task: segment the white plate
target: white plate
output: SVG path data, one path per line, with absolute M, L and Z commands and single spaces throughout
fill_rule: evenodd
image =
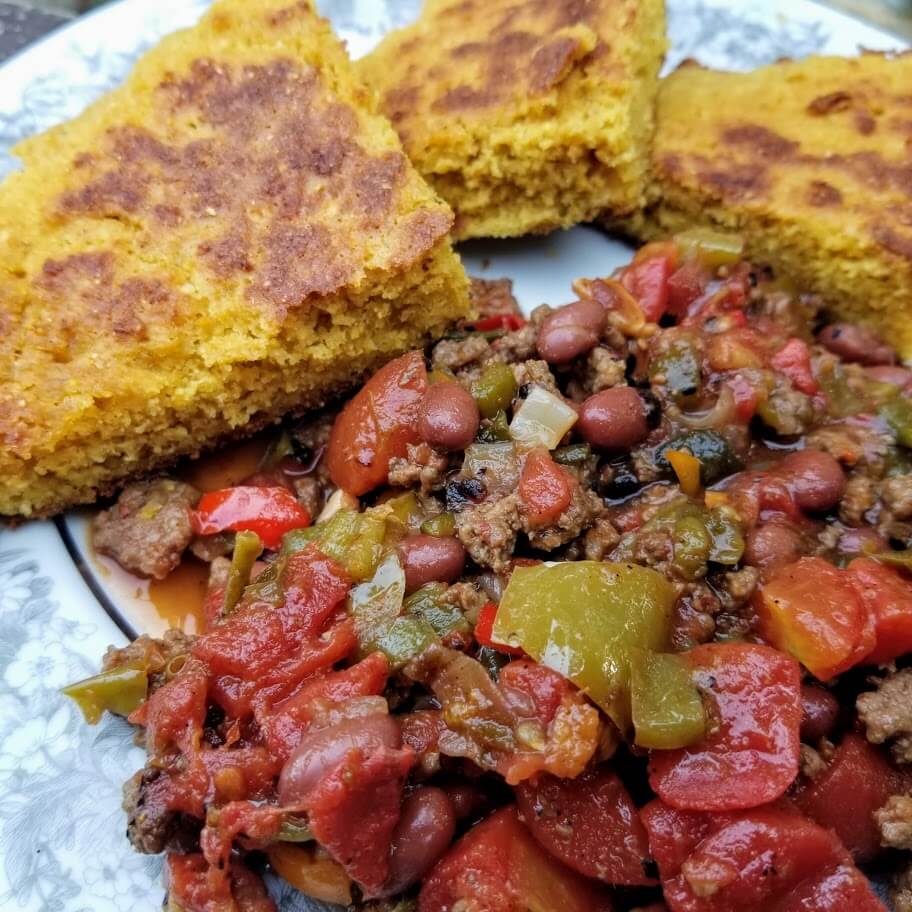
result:
M 120 807 L 121 783 L 144 762 L 126 724 L 108 718 L 96 728 L 85 727 L 75 708 L 58 694 L 58 687 L 95 671 L 107 644 L 125 642 L 125 631 L 157 629 L 147 605 L 86 557 L 84 517 L 71 515 L 64 523 L 32 523 L 0 534 L 0 908 L 45 912 L 145 912 L 161 908 L 160 860 L 134 854 L 123 836 L 124 820 Z M 122 78 L 137 55 L 167 31 L 192 23 L 206 6 L 205 0 L 121 0 L 78 20 L 37 43 L 0 67 L 0 174 L 16 164 L 8 152 L 14 141 L 74 114 Z M 899 39 L 807 0 L 669 0 L 672 47 L 668 66 L 690 56 L 714 66 L 744 70 L 782 57 L 821 52 L 852 54 L 860 47 L 883 49 L 905 46 Z M 472 273 L 510 276 L 523 306 L 567 301 L 572 278 L 608 273 L 628 255 L 626 246 L 582 227 L 544 239 L 471 245 L 464 252 Z M 389 28 L 406 22 L 417 12 L 417 0 L 329 0 L 321 5 L 356 55 L 364 52 Z M 289 889 L 276 888 L 282 912 L 319 908 Z

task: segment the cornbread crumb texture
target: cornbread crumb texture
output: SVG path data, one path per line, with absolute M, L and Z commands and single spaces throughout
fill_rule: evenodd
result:
M 411 160 L 457 212 L 457 237 L 510 236 L 546 231 L 588 220 L 605 210 L 627 215 L 643 203 L 658 72 L 665 49 L 664 0 L 428 0 L 418 22 L 387 37 L 374 52 L 357 63 L 365 82 L 378 91 L 381 107 L 399 132 Z
M 321 403 L 391 355 L 419 342 L 468 310 L 467 281 L 447 239 L 453 215 L 410 166 L 392 128 L 373 112 L 370 97 L 356 79 L 342 47 L 308 3 L 285 0 L 221 0 L 195 28 L 169 37 L 140 61 L 127 83 L 72 121 L 20 145 L 23 167 L 0 186 L 0 515 L 47 513 L 111 490 L 118 481 L 298 409 Z
M 749 256 L 793 278 L 801 288 L 821 293 L 834 315 L 872 326 L 907 358 L 912 358 L 912 54 L 866 54 L 858 58 L 813 58 L 800 62 L 784 62 L 747 74 L 720 73 L 687 64 L 665 81 L 659 95 L 651 203 L 644 217 L 634 221 L 634 233 L 653 239 L 701 222 L 745 234 Z

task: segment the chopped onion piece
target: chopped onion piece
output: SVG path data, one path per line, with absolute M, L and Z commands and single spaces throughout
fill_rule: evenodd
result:
M 525 448 L 543 446 L 550 450 L 555 449 L 565 435 L 575 423 L 578 417 L 576 411 L 558 397 L 541 387 L 533 387 L 516 412 L 510 425 L 510 436 L 516 443 Z

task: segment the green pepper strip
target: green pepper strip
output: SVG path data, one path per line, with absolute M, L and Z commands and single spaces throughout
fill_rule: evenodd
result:
M 455 532 L 455 518 L 453 513 L 448 512 L 444 512 L 423 522 L 420 527 L 420 532 L 437 537 L 451 537 Z
M 252 567 L 263 551 L 262 541 L 256 533 L 251 531 L 241 531 L 237 533 L 221 613 L 222 618 L 229 616 L 234 610 L 239 602 L 246 587 L 250 582 Z
M 63 688 L 61 692 L 75 701 L 87 722 L 94 725 L 98 722 L 105 710 L 117 715 L 126 716 L 138 708 L 145 699 L 148 691 L 148 676 L 145 668 L 133 665 L 126 665 L 113 668 Z

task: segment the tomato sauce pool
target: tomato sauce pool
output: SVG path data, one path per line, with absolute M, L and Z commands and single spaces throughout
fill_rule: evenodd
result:
M 124 570 L 113 560 L 92 550 L 92 559 L 100 574 L 119 597 L 129 600 L 140 631 L 160 635 L 166 628 L 178 628 L 189 634 L 202 632 L 204 625 L 203 607 L 210 565 L 187 553 L 176 570 L 163 580 L 151 580 L 136 576 Z M 198 460 L 188 461 L 178 468 L 175 474 L 204 493 L 237 484 L 257 471 L 269 442 L 267 435 L 258 436 L 226 448 Z

